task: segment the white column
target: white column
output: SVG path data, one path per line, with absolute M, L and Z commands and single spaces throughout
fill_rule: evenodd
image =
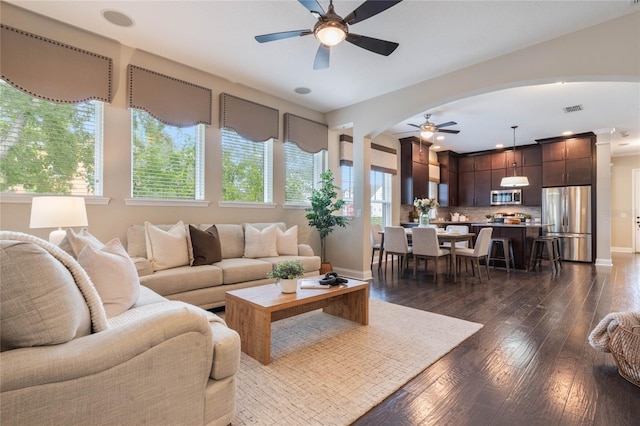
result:
M 599 267 L 612 267 L 611 250 L 611 219 L 610 215 L 611 207 L 611 166 L 610 143 L 612 128 L 600 131 L 596 131 L 597 138 L 596 147 L 597 158 L 596 171 L 597 180 L 596 183 L 596 227 L 597 231 L 596 254 L 595 266 Z

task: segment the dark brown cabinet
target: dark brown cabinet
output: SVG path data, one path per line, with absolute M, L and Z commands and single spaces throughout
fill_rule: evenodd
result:
M 470 172 L 459 172 L 458 176 L 459 180 L 458 190 L 459 202 L 458 206 L 490 206 L 490 197 L 492 174 L 492 170 L 480 170 L 482 171 Z
M 541 206 L 542 172 L 542 148 L 538 145 L 516 148 L 515 157 L 512 149 L 492 154 L 491 187 L 492 190 L 504 189 L 501 185 L 502 178 L 513 175 L 513 167 L 514 157 L 517 165 L 516 172 L 519 176 L 526 176 L 529 181 L 529 186 L 522 188 L 522 199 L 523 205 L 532 206 Z
M 529 181 L 529 186 L 522 187 L 522 204 L 528 206 L 541 206 L 542 202 L 542 169 L 541 165 L 536 165 L 532 166 L 526 166 L 522 167 L 522 175 L 527 177 Z
M 588 137 L 579 137 L 545 143 L 542 143 L 542 162 L 543 166 L 542 186 L 546 187 L 576 185 L 588 185 L 592 184 L 594 174 L 594 164 L 592 156 L 592 151 L 595 137 Z
M 440 165 L 440 182 L 438 186 L 438 201 L 441 206 L 458 206 L 458 155 L 450 151 L 444 151 L 442 152 L 438 152 L 438 161 Z
M 420 142 L 419 138 L 413 137 L 401 139 L 401 204 L 413 204 L 414 198 L 427 198 L 429 194 L 429 143 Z

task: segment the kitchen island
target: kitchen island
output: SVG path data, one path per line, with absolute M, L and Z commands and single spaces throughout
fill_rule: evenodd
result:
M 483 227 L 493 227 L 492 238 L 510 238 L 512 243 L 514 255 L 514 261 L 516 269 L 521 269 L 526 270 L 531 251 L 532 239 L 541 235 L 543 228 L 550 226 L 550 224 L 546 224 L 534 222 L 515 224 L 496 223 L 490 222 L 474 223 L 470 225 L 471 231 L 477 235 Z M 504 266 L 504 262 L 497 261 L 497 266 Z

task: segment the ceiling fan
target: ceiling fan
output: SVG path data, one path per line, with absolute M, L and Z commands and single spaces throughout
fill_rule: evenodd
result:
M 295 30 L 254 36 L 256 40 L 261 43 L 269 42 L 299 36 L 314 35 L 320 44 L 315 57 L 313 70 L 329 68 L 330 48 L 345 40 L 357 46 L 375 53 L 386 56 L 390 55 L 400 44 L 360 35 L 349 32 L 349 26 L 370 18 L 384 11 L 403 0 L 388 1 L 380 0 L 367 0 L 344 18 L 335 13 L 332 0 L 330 1 L 328 10 L 326 14 L 317 0 L 298 0 L 301 4 L 317 17 L 317 21 L 313 29 Z
M 457 122 L 453 121 L 442 123 L 437 125 L 429 121 L 431 114 L 425 114 L 425 118 L 426 122 L 420 125 L 408 123 L 408 125 L 419 128 L 422 138 L 428 138 L 437 132 L 444 133 L 457 134 L 461 131 L 457 130 L 443 129 L 443 127 L 447 127 L 457 125 Z

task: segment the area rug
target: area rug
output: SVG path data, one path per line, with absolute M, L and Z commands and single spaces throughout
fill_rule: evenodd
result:
M 237 410 L 233 425 L 347 425 L 354 421 L 481 328 L 479 324 L 371 299 L 370 304 L 370 325 L 364 326 L 324 313 L 318 310 L 272 323 L 271 363 L 265 366 L 243 353 L 238 377 Z

